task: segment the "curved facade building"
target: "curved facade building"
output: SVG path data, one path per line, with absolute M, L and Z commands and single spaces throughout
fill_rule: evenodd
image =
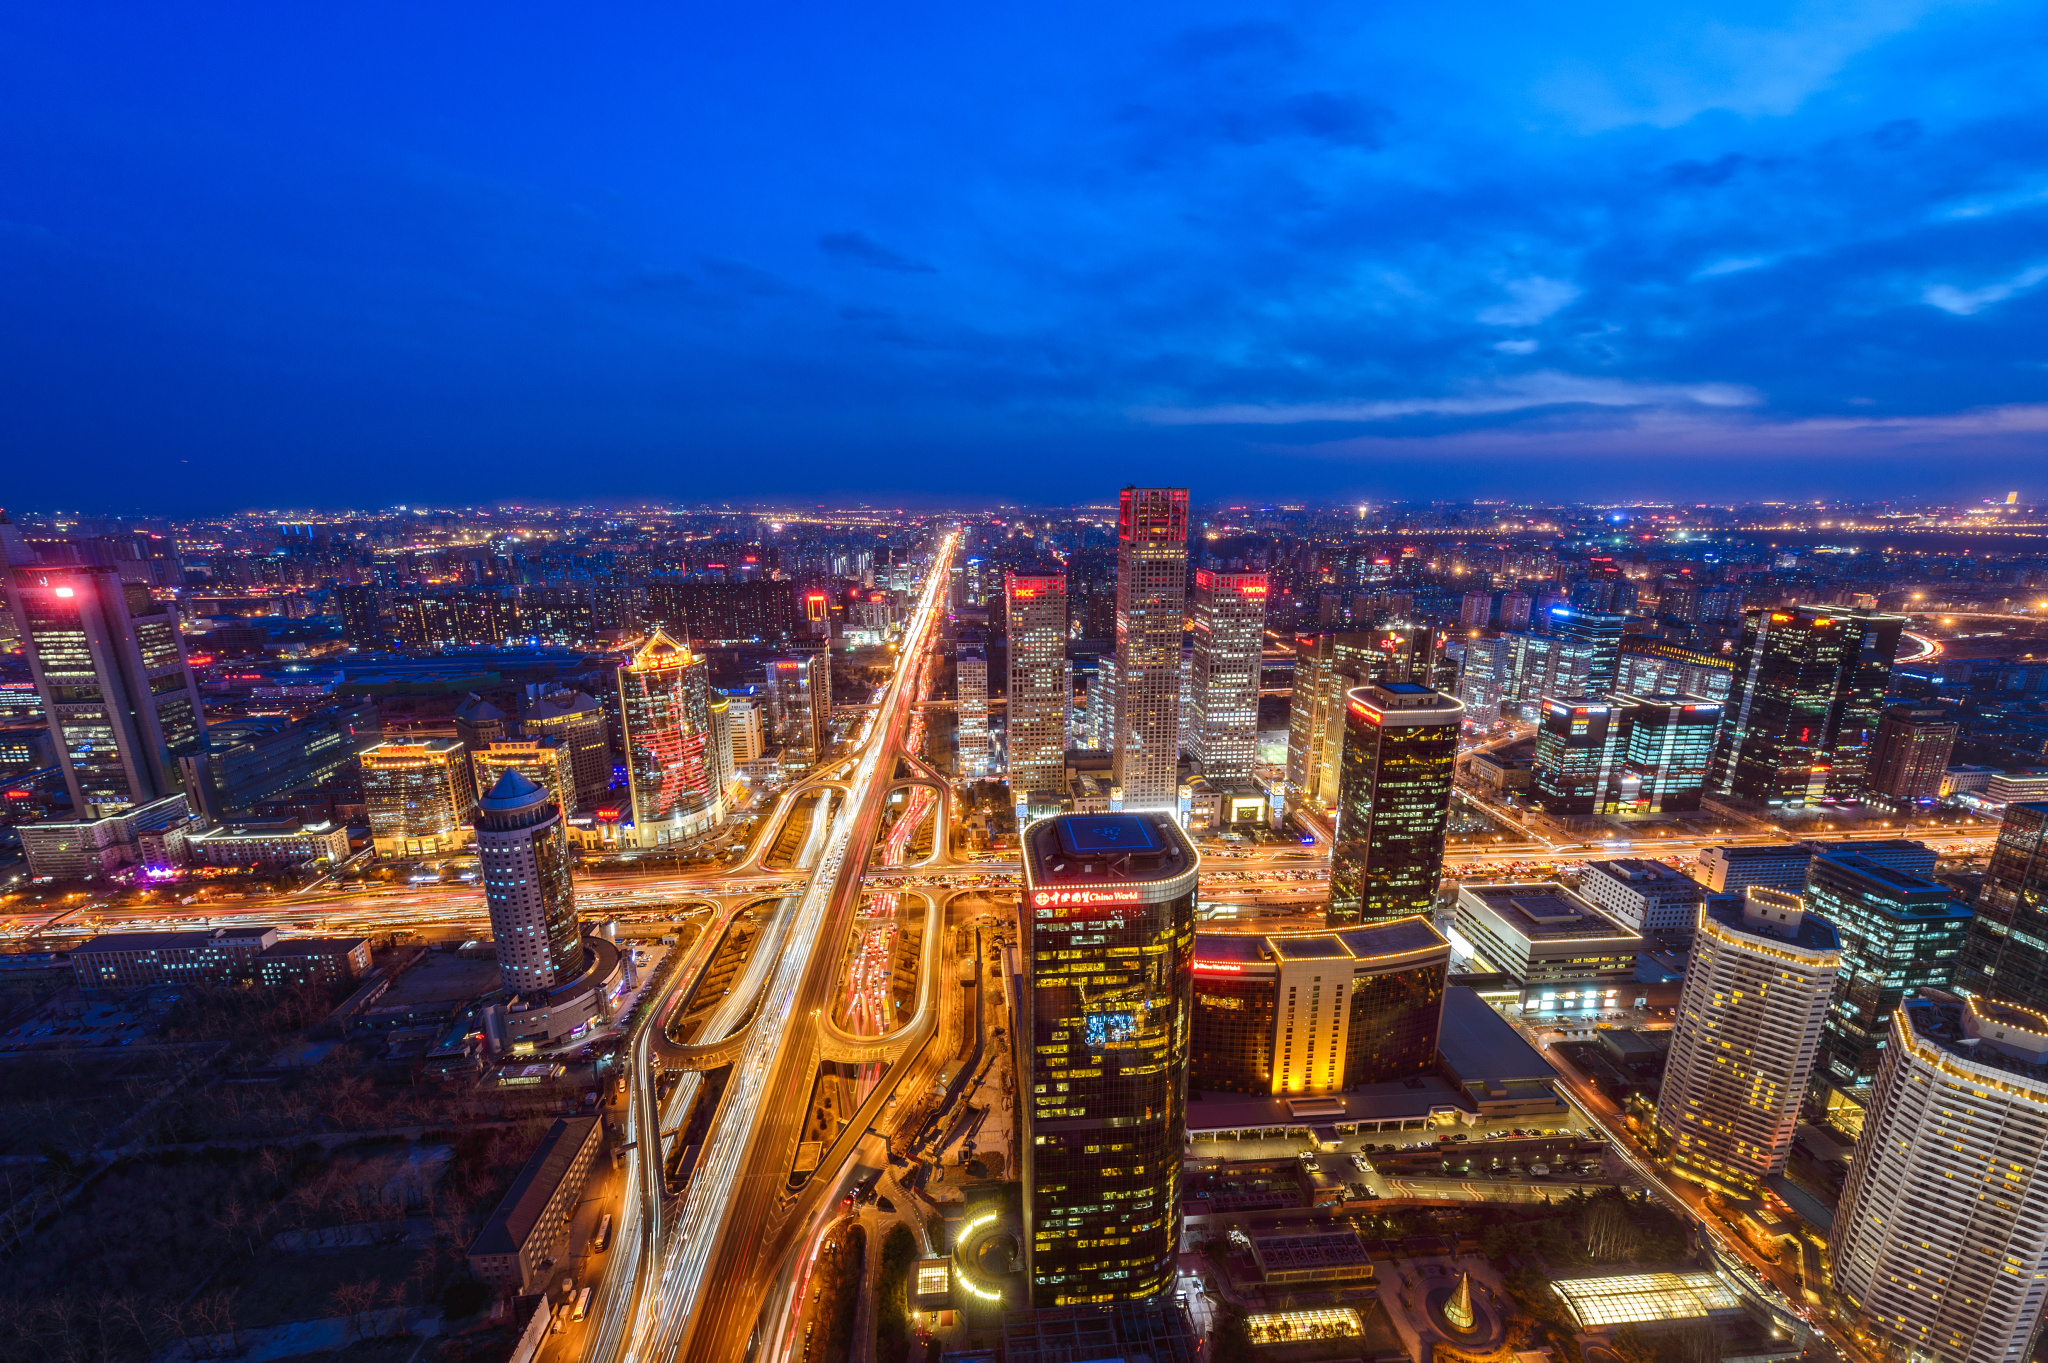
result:
M 1342 930 L 1263 934 L 1198 934 L 1194 962 L 1194 1017 L 1189 1084 L 1195 1090 L 1280 1095 L 1328 1093 L 1430 1072 L 1435 1062 L 1450 947 L 1426 918 L 1413 917 Z
M 723 820 L 726 803 L 717 768 L 707 664 L 685 646 L 658 630 L 617 671 L 624 742 L 631 793 L 635 843 L 642 848 L 695 839 Z
M 1033 823 L 1024 831 L 1025 1001 L 1018 1031 L 1019 1073 L 1030 1076 L 1022 1146 L 1028 1272 L 1033 1307 L 1096 1305 L 1158 1297 L 1172 1285 L 1180 1235 L 1179 1184 L 1185 1145 L 1186 1086 L 1192 1023 L 1193 915 L 1199 856 L 1170 813 L 1060 815 Z
M 569 855 L 560 807 L 545 790 L 516 769 L 507 769 L 476 806 L 475 825 L 484 889 L 504 987 L 520 999 L 541 995 L 575 978 L 585 966 L 585 952 L 576 915 Z

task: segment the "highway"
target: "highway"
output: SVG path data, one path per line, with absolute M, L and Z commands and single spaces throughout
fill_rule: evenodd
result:
M 787 1255 L 775 1252 L 802 1218 L 791 1216 L 789 1173 L 809 1104 L 818 1061 L 820 1016 L 839 990 L 838 968 L 858 907 L 864 868 L 905 736 L 905 727 L 946 582 L 954 541 L 950 536 L 939 547 L 900 655 L 901 661 L 861 745 L 837 770 L 851 769 L 845 798 L 831 820 L 809 886 L 795 900 L 779 952 L 756 954 L 773 966 L 670 1242 L 663 1246 L 660 1275 L 636 1303 L 627 1356 L 663 1363 L 674 1357 L 723 1360 L 745 1356 L 769 1290 L 785 1269 Z M 829 1171 L 821 1169 L 811 1182 L 829 1181 Z

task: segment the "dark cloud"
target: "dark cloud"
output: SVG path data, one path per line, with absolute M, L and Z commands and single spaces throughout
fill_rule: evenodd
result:
M 936 273 L 935 266 L 902 254 L 881 245 L 859 231 L 823 233 L 818 240 L 819 248 L 829 256 L 852 261 L 878 269 L 902 273 L 923 274 Z

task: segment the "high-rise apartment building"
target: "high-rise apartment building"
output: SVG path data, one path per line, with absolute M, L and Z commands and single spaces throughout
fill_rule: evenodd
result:
M 799 605 L 795 583 L 778 579 L 740 579 L 704 578 L 656 580 L 647 584 L 643 615 L 669 635 L 705 643 L 763 643 L 786 647 L 812 631 Z
M 342 584 L 335 587 L 336 606 L 343 623 L 344 636 L 353 647 L 362 650 L 372 650 L 382 646 L 386 636 L 381 619 L 378 588 L 368 584 Z
M 832 707 L 829 654 L 821 651 L 773 660 L 766 667 L 765 697 L 775 739 L 785 750 L 811 758 L 823 757 L 831 745 L 830 719 Z
M 1186 589 L 1188 492 L 1184 489 L 1126 487 L 1120 498 L 1116 628 L 1117 658 L 1117 714 L 1113 772 L 1125 809 L 1174 809 L 1178 802 L 1180 660 Z
M 1179 1183 L 1184 1154 L 1198 856 L 1171 813 L 1063 815 L 1031 824 L 1023 834 L 1024 1019 L 1017 1030 L 1024 1124 L 1020 1140 L 1027 1271 L 1033 1307 L 1096 1306 L 1158 1298 L 1172 1286 L 1180 1236 Z
M 1805 896 L 1808 907 L 1836 927 L 1841 943 L 1842 962 L 1833 1005 L 1826 1018 L 1817 1077 L 1832 1087 L 1857 1096 L 1865 1092 L 1875 1078 L 1893 1012 L 1904 998 L 1927 986 L 1947 990 L 1955 973 L 1972 914 L 1945 885 L 1910 872 L 1886 867 L 1850 852 L 1816 856 L 1809 865 Z
M 1011 575 L 1005 579 L 1008 644 L 1008 693 L 1006 703 L 1006 772 L 1012 800 L 1022 822 L 1036 796 L 1039 808 L 1057 808 L 1066 795 L 1065 753 L 1071 690 L 1066 653 L 1067 601 L 1065 577 L 1058 575 Z
M 526 780 L 540 787 L 565 816 L 574 807 L 575 785 L 570 753 L 552 736 L 530 738 L 496 739 L 471 753 L 476 789 L 481 792 L 495 789 L 507 770 L 516 770 Z
M 1490 729 L 1500 718 L 1504 687 L 1508 679 L 1510 641 L 1508 635 L 1469 637 L 1463 641 L 1456 695 L 1466 711 L 1466 722 L 1480 730 Z
M 2013 1005 L 1928 991 L 1894 1009 L 1881 1069 L 1830 1237 L 1833 1285 L 1860 1311 L 1862 1327 L 1892 1346 L 1892 1356 L 1932 1363 L 2015 1363 L 2028 1357 L 2048 1296 L 2048 1180 L 2039 1175 L 2048 1160 L 2048 1017 Z
M 378 856 L 400 858 L 442 855 L 453 852 L 469 844 L 477 793 L 472 762 L 460 742 L 451 738 L 431 738 L 413 742 L 384 742 L 362 752 L 359 761 L 367 817 Z
M 1711 779 L 1716 792 L 1770 804 L 1800 806 L 1825 799 L 1859 799 L 1866 789 L 1867 764 L 1904 619 L 1862 610 L 1802 606 L 1785 609 L 1753 609 L 1745 613 L 1743 636 Z
M 1709 900 L 1700 910 L 1654 1121 L 1672 1169 L 1689 1179 L 1741 1195 L 1752 1195 L 1763 1179 L 1784 1169 L 1841 964 L 1841 946 L 1836 930 L 1795 895 L 1751 886 L 1740 904 Z
M 1251 778 L 1256 764 L 1260 672 L 1269 581 L 1264 573 L 1220 573 L 1202 569 L 1197 572 L 1194 608 L 1194 646 L 1190 694 L 1193 743 L 1203 776 L 1212 781 Z
M 1898 808 L 1932 803 L 1940 793 L 1941 783 L 1960 731 L 1957 708 L 1943 705 L 1905 704 L 1888 706 L 1882 711 L 1874 744 L 1869 783 L 1870 794 Z
M 988 726 L 988 665 L 985 647 L 962 645 L 956 653 L 957 739 L 960 776 L 972 779 L 986 775 L 990 766 L 991 750 Z
M 724 819 L 725 805 L 713 755 L 708 670 L 705 661 L 658 629 L 616 672 L 631 797 L 634 845 L 654 847 L 697 838 Z
M 1348 693 L 1328 919 L 1333 926 L 1432 913 L 1440 878 L 1462 707 L 1454 700 L 1416 682 L 1367 685 Z
M 2008 804 L 1975 906 L 1975 913 L 1954 980 L 1957 993 L 1997 999 L 2048 1013 L 2048 803 Z
M 589 813 L 603 804 L 613 776 L 607 720 L 602 706 L 593 696 L 577 691 L 535 691 L 527 697 L 521 729 L 528 738 L 550 738 L 567 753 L 572 775 L 572 798 L 564 804 L 565 812 Z
M 156 600 L 146 582 L 124 582 L 119 568 L 108 566 L 16 564 L 5 569 L 7 604 L 18 626 L 45 719 L 77 818 L 98 820 L 181 792 L 180 760 L 204 748 L 204 714 L 171 604 Z
M 476 806 L 475 831 L 485 897 L 504 988 L 517 997 L 540 996 L 578 977 L 586 955 L 576 915 L 570 858 L 560 804 L 516 767 L 507 766 Z
M 1461 599 L 1460 624 L 1470 629 L 1484 629 L 1492 625 L 1494 610 L 1494 599 L 1492 593 L 1487 591 L 1467 591 Z

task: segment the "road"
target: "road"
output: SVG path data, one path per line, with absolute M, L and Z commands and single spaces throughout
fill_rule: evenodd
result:
M 628 1349 L 634 1359 L 731 1359 L 745 1356 L 770 1288 L 785 1273 L 787 1255 L 778 1251 L 795 1226 L 789 1174 L 808 1110 L 817 1066 L 819 1019 L 838 989 L 837 968 L 859 904 L 862 876 L 903 743 L 914 686 L 943 596 L 954 542 L 949 536 L 940 546 L 899 657 L 903 660 L 854 756 L 833 769 L 847 773 L 847 796 L 833 818 L 818 866 L 798 906 L 726 1092 L 655 1288 L 637 1308 L 642 1321 Z M 829 1178 L 822 1168 L 811 1183 Z

